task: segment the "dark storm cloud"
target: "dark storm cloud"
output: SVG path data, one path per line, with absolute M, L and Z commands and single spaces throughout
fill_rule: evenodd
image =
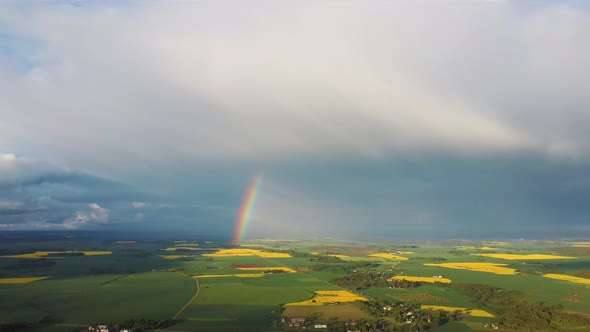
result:
M 449 236 L 505 236 L 517 238 L 539 236 L 553 237 L 579 235 L 581 230 L 586 233 L 590 215 L 590 206 L 586 203 L 590 193 L 590 169 L 588 163 L 552 160 L 539 155 L 469 158 L 437 154 L 423 155 L 401 155 L 377 162 L 368 160 L 351 160 L 347 162 L 286 165 L 274 170 L 262 186 L 252 224 L 256 231 L 277 236 L 291 225 L 298 225 L 294 232 L 306 231 L 307 235 L 328 233 L 341 236 L 352 234 L 371 234 L 375 236 L 403 237 L 409 234 L 424 237 Z
M 68 168 L 29 158 L 16 156 L 12 154 L 1 154 L 0 159 L 0 224 L 28 228 L 51 228 L 62 227 L 71 228 L 94 227 L 111 223 L 123 223 L 142 222 L 145 214 L 138 215 L 136 210 L 138 202 L 134 206 L 131 202 L 155 197 L 137 190 L 130 185 L 88 174 L 70 171 Z M 112 211 L 100 205 L 114 206 L 115 210 Z

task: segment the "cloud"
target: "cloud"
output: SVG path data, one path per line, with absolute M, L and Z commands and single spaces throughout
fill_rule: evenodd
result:
M 0 201 L 0 214 L 7 214 L 18 213 L 23 210 L 21 209 L 25 206 L 23 202 L 11 201 Z
M 137 209 L 140 208 L 146 207 L 146 203 L 142 202 L 131 202 L 132 207 Z
M 70 176 L 70 172 L 67 168 L 54 165 L 33 159 L 22 157 L 18 157 L 14 154 L 0 153 L 0 182 L 0 189 L 8 189 L 24 185 L 39 184 L 45 182 L 60 181 Z
M 253 222 L 253 231 L 280 233 L 281 229 L 305 221 L 306 231 L 319 232 L 339 224 L 365 231 L 359 220 L 375 226 L 396 222 L 395 230 L 426 225 L 438 231 L 467 228 L 469 220 L 484 220 L 491 225 L 499 218 L 507 228 L 521 220 L 536 220 L 545 227 L 553 220 L 570 220 L 568 225 L 584 223 L 585 171 L 589 151 L 590 95 L 586 91 L 590 74 L 590 45 L 585 41 L 590 31 L 590 10 L 567 2 L 466 1 L 462 2 L 322 2 L 289 4 L 264 0 L 254 7 L 237 3 L 229 7 L 217 1 L 116 3 L 90 2 L 78 6 L 49 2 L 24 3 L 17 1 L 8 3 L 0 13 L 0 21 L 9 41 L 0 51 L 0 150 L 17 153 L 0 155 L 0 225 L 29 225 L 33 227 L 64 227 L 64 219 L 76 227 L 111 227 L 142 221 L 142 226 L 224 232 L 233 224 L 245 180 L 260 169 L 269 169 L 277 184 L 263 190 Z M 108 210 L 108 223 L 102 223 L 89 204 Z M 298 176 L 296 167 L 315 176 Z
M 63 221 L 64 227 L 68 229 L 75 229 L 85 227 L 92 227 L 98 225 L 107 224 L 109 221 L 109 215 L 110 211 L 106 209 L 95 203 L 93 203 L 88 205 L 89 211 L 77 211 L 74 216 Z
M 135 199 L 157 198 L 157 196 L 144 192 L 127 184 L 77 171 L 72 171 L 66 166 L 56 166 L 47 162 L 11 154 L 0 154 L 0 224 L 14 229 L 27 228 L 61 228 L 95 227 L 110 224 L 122 224 L 135 222 L 142 218 L 134 217 L 136 213 L 135 208 L 147 208 L 150 204 L 143 202 L 136 202 Z
M 526 11 L 510 2 L 402 3 L 393 2 L 336 4 L 329 2 L 292 6 L 268 1 L 256 9 L 239 5 L 228 7 L 216 2 L 182 3 L 144 2 L 133 6 L 91 5 L 77 7 L 39 4 L 29 8 L 14 5 L 0 17 L 15 35 L 35 39 L 39 46 L 19 55 L 34 59 L 28 71 L 4 75 L 0 87 L 7 92 L 0 105 L 4 111 L 0 139 L 39 156 L 49 153 L 61 156 L 75 156 L 76 163 L 104 169 L 126 168 L 132 165 L 165 164 L 178 160 L 283 160 L 287 158 L 382 157 L 405 151 L 445 151 L 467 154 L 538 152 L 552 157 L 575 156 L 586 153 L 588 138 L 583 124 L 588 122 L 589 95 L 583 89 L 586 76 L 590 76 L 590 47 L 585 41 L 590 25 L 589 12 L 559 4 L 538 6 Z M 110 135 L 87 135 L 98 130 Z
M 145 213 L 139 212 L 135 214 L 133 218 L 133 221 L 139 222 L 143 220 L 145 216 L 144 214 Z

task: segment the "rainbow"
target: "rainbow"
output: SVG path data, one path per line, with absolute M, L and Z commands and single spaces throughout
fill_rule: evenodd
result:
M 255 205 L 258 192 L 261 182 L 262 175 L 258 174 L 252 178 L 248 187 L 244 198 L 236 219 L 236 223 L 235 225 L 233 239 L 232 243 L 236 245 L 240 243 L 244 236 L 254 207 Z

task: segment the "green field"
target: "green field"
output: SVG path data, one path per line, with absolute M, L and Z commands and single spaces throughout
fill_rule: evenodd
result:
M 0 290 L 3 299 L 10 299 L 0 301 L 0 320 L 32 320 L 39 319 L 45 316 L 50 316 L 53 321 L 68 324 L 82 324 L 117 321 L 132 318 L 137 319 L 149 317 L 160 320 L 168 318 L 174 314 L 176 310 L 189 300 L 194 292 L 195 286 L 193 280 L 186 276 L 179 273 L 167 272 L 147 272 L 127 276 L 117 275 L 107 275 L 83 277 L 67 279 L 49 279 L 23 285 L 0 285 Z
M 190 256 L 178 259 L 165 259 L 160 256 L 172 253 L 161 250 L 178 244 L 170 240 L 146 241 L 135 239 L 137 243 L 118 243 L 114 240 L 69 237 L 49 240 L 3 242 L 0 246 L 0 255 L 12 255 L 40 251 L 97 250 L 112 251 L 112 255 L 41 258 L 0 258 L 0 278 L 12 278 L 50 276 L 44 280 L 21 284 L 0 284 L 0 321 L 27 322 L 31 331 L 66 331 L 87 330 L 87 325 L 101 323 L 122 323 L 129 319 L 168 322 L 162 328 L 172 331 L 231 331 L 239 327 L 240 331 L 276 331 L 294 329 L 286 325 L 292 316 L 314 317 L 316 322 L 333 324 L 338 321 L 375 320 L 359 303 L 309 306 L 282 306 L 287 303 L 311 300 L 317 290 L 349 290 L 375 301 L 383 301 L 422 305 L 426 304 L 486 310 L 494 314 L 500 307 L 483 305 L 462 293 L 456 284 L 481 284 L 499 288 L 507 292 L 516 291 L 528 300 L 563 306 L 565 311 L 590 314 L 590 286 L 541 277 L 544 272 L 585 276 L 590 270 L 590 255 L 585 251 L 557 242 L 522 241 L 508 242 L 489 250 L 477 249 L 490 244 L 469 241 L 446 243 L 376 243 L 340 240 L 288 241 L 253 242 L 257 250 L 293 253 L 294 257 L 282 258 L 267 258 L 255 255 L 247 256 L 211 257 L 203 255 L 229 246 L 223 243 L 209 243 L 187 239 L 189 243 L 209 250 L 179 251 L 172 254 Z M 373 270 L 375 275 L 442 276 L 452 279 L 452 285 L 423 284 L 418 287 L 396 288 L 382 280 L 373 286 L 358 288 L 335 284 L 335 279 Z M 502 263 L 519 271 L 513 275 L 498 275 L 493 273 L 424 266 L 424 263 Z M 471 255 L 479 253 L 555 254 L 577 255 L 572 260 L 532 261 L 512 261 Z M 237 267 L 287 267 L 298 271 L 294 273 L 274 273 L 255 278 L 222 277 L 199 278 L 199 295 L 189 303 L 198 290 L 194 276 L 264 273 L 260 271 L 243 271 Z M 461 321 L 451 322 L 432 331 L 485 331 L 484 324 L 496 319 L 465 316 Z M 376 258 L 367 255 L 385 252 L 403 252 L 407 260 Z M 345 269 L 352 264 L 366 264 L 358 271 Z M 343 261 L 329 255 L 346 255 Z M 176 319 L 170 320 L 186 306 Z

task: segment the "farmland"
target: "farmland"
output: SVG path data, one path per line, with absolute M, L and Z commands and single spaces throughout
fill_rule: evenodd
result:
M 251 241 L 237 247 L 226 242 L 186 238 L 149 240 L 127 236 L 123 239 L 114 237 L 95 238 L 69 234 L 64 236 L 34 241 L 5 239 L 0 248 L 0 320 L 28 324 L 31 331 L 69 331 L 86 330 L 89 324 L 149 321 L 163 330 L 189 331 L 194 330 L 227 331 L 239 326 L 240 331 L 278 331 L 299 329 L 288 325 L 292 317 L 307 317 L 307 323 L 333 324 L 335 330 L 340 323 L 362 320 L 401 329 L 408 327 L 444 331 L 454 325 L 458 330 L 485 331 L 487 322 L 517 322 L 517 313 L 504 298 L 485 294 L 506 294 L 534 312 L 550 312 L 561 321 L 578 324 L 576 313 L 590 314 L 590 291 L 588 284 L 590 257 L 576 253 L 573 241 L 560 243 L 493 241 L 464 241 L 448 243 L 414 242 L 363 242 L 343 240 Z M 411 310 L 413 318 L 399 318 Z M 506 330 L 519 329 L 505 325 Z
M 449 312 L 457 311 L 461 311 L 471 316 L 478 317 L 494 317 L 494 315 L 490 314 L 490 313 L 480 309 L 472 309 L 457 307 L 440 306 L 434 305 L 422 305 L 421 308 L 427 310 L 441 310 Z
M 23 284 L 37 281 L 45 279 L 50 277 L 24 277 L 22 278 L 0 278 L 0 284 Z
M 483 272 L 487 272 L 496 274 L 509 275 L 516 274 L 516 269 L 507 267 L 506 268 L 507 264 L 487 263 L 480 263 L 467 262 L 463 263 L 439 263 L 441 264 L 429 263 L 425 264 L 425 266 L 436 266 L 446 268 L 464 270 Z

